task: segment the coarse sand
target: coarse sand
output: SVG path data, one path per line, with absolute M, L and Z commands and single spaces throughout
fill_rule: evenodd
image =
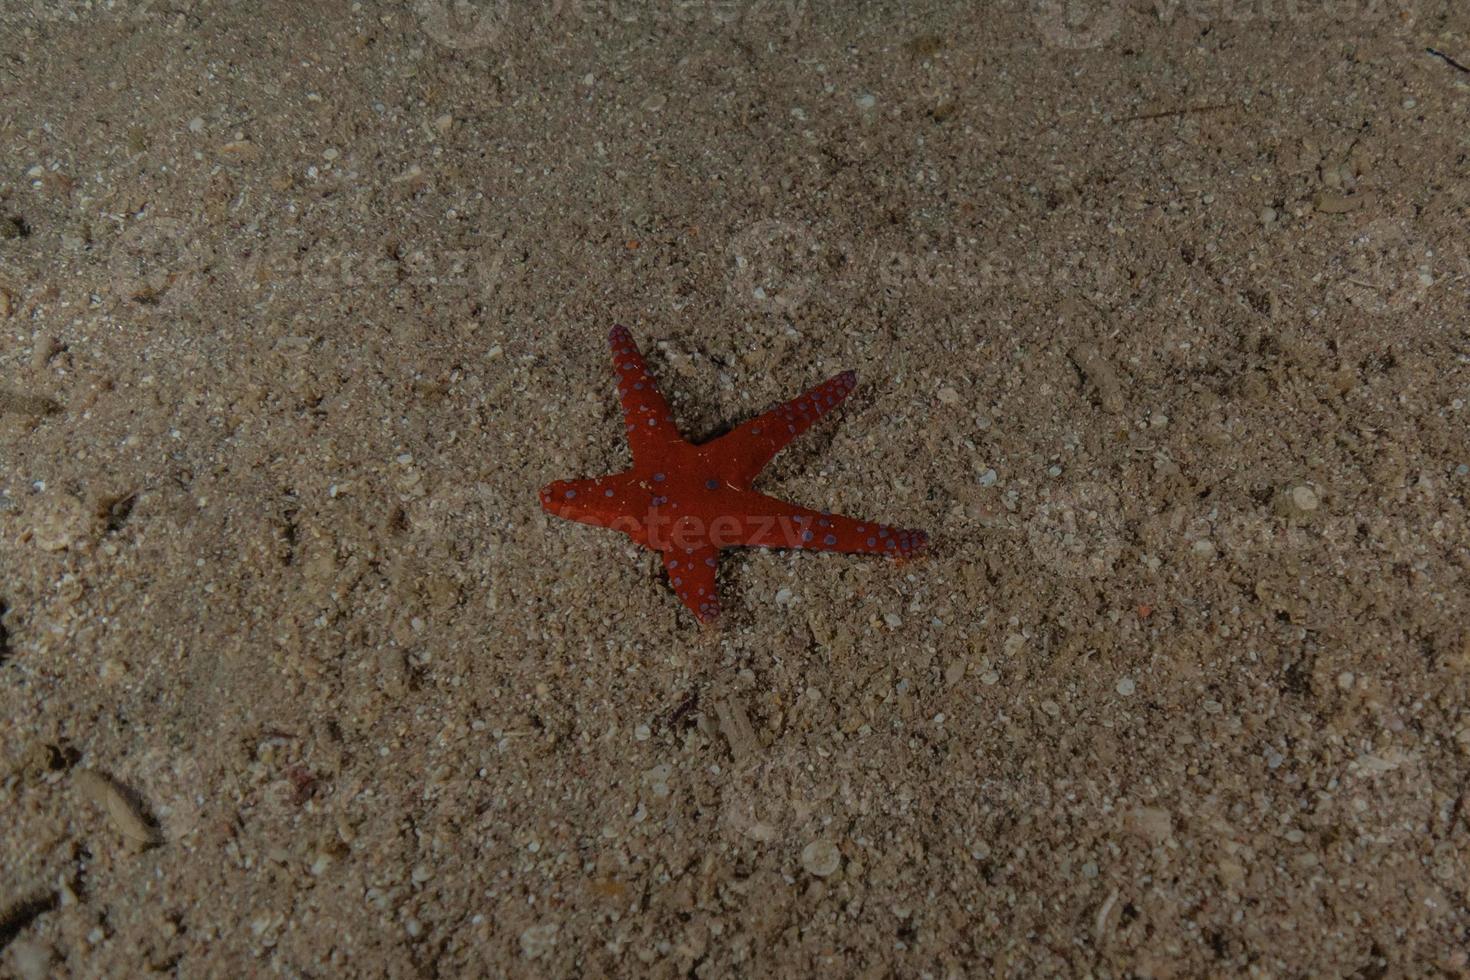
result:
M 586 977 L 1466 976 L 1470 923 L 1470 6 L 1456 0 L 1011 0 L 991 4 L 809 0 L 421 0 L 306 3 L 201 0 L 28 0 L 0 5 L 0 966 L 4 976 Z M 919 561 L 748 549 L 725 553 L 719 626 L 703 628 L 678 604 L 655 554 L 541 511 L 536 491 L 551 480 L 621 470 L 628 460 L 605 338 L 614 322 L 632 328 L 686 435 L 702 440 L 847 368 L 859 377 L 849 401 L 775 460 L 760 487 L 787 500 L 929 531 L 934 547 Z

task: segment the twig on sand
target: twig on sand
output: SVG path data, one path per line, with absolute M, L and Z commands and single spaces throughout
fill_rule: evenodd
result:
M 1440 59 L 1453 68 L 1465 73 L 1470 73 L 1470 68 L 1448 55 L 1434 48 L 1430 47 L 1425 49 L 1428 54 Z
M 1207 105 L 1179 108 L 1151 113 L 1132 115 L 1117 120 L 1118 123 L 1126 123 L 1140 121 L 1147 121 L 1221 110 L 1231 108 L 1231 104 L 1213 104 Z

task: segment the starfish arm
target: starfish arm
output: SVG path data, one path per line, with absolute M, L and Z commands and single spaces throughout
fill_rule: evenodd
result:
M 720 609 L 716 589 L 716 575 L 718 560 L 718 549 L 708 544 L 701 544 L 691 548 L 672 548 L 663 552 L 664 563 L 671 586 L 682 603 L 703 623 L 709 623 L 718 617 Z
M 849 553 L 864 553 L 903 557 L 914 555 L 927 547 L 928 535 L 922 530 L 908 529 L 811 510 L 752 491 L 739 493 L 740 501 L 738 510 L 731 508 L 729 512 L 738 513 L 738 530 L 730 529 L 736 539 L 727 543 L 753 547 L 784 548 Z M 717 545 L 726 543 L 719 528 L 711 524 L 711 538 Z
M 615 368 L 619 378 L 618 389 L 623 410 L 627 438 L 635 465 L 654 460 L 671 444 L 683 442 L 674 424 L 669 409 L 628 330 L 620 325 L 610 330 L 609 339 Z
M 622 473 L 596 478 L 556 481 L 543 488 L 540 493 L 541 506 L 548 512 L 571 521 L 618 531 L 647 547 L 649 540 L 645 523 L 641 518 L 647 509 L 646 496 L 630 473 Z
M 855 371 L 847 371 L 833 377 L 793 399 L 777 406 L 735 428 L 709 445 L 711 455 L 721 459 L 725 477 L 737 482 L 749 482 L 788 444 L 838 405 L 854 390 L 856 383 Z

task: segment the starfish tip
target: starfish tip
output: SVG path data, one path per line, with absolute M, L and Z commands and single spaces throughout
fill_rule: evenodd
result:
M 898 552 L 892 555 L 893 559 L 899 562 L 903 562 L 923 557 L 928 550 L 930 543 L 930 537 L 926 532 L 919 530 L 908 530 L 899 533 L 907 537 L 901 539 Z
M 555 481 L 542 488 L 539 492 L 539 500 L 543 509 L 553 514 L 564 515 L 568 508 L 576 506 L 580 501 L 573 502 L 577 496 L 576 490 L 572 488 L 570 481 Z

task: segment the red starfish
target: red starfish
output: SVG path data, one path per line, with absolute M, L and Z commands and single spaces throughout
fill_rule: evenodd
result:
M 856 386 L 855 372 L 848 371 L 702 445 L 694 445 L 679 436 L 668 407 L 627 329 L 616 325 L 609 334 L 633 465 L 628 471 L 599 478 L 553 482 L 540 491 L 543 509 L 569 520 L 622 531 L 638 543 L 662 553 L 669 580 L 679 598 L 702 623 L 717 618 L 716 568 L 719 549 L 734 546 L 785 548 L 907 556 L 925 547 L 928 539 L 924 531 L 899 529 L 804 508 L 753 491 L 752 481 L 780 450 L 843 400 Z

